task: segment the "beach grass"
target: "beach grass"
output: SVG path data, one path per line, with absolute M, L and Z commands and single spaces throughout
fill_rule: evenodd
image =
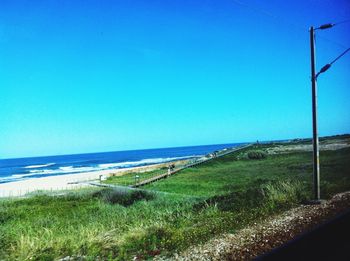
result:
M 281 185 L 265 184 L 264 191 L 257 188 L 241 193 L 229 194 L 225 198 L 217 197 L 206 201 L 200 198 L 166 195 L 136 196 L 128 195 L 123 199 L 112 190 L 107 190 L 76 195 L 74 193 L 61 196 L 40 195 L 25 199 L 17 199 L 1 202 L 1 215 L 0 242 L 2 247 L 0 251 L 0 257 L 6 260 L 53 260 L 57 258 L 68 256 L 96 258 L 121 260 L 130 259 L 134 256 L 148 258 L 160 253 L 170 253 L 184 249 L 188 246 L 204 241 L 217 234 L 225 232 L 232 232 L 251 221 L 256 221 L 269 213 L 273 213 L 282 202 L 288 202 L 288 206 L 299 203 L 298 193 L 291 193 L 279 198 L 277 194 L 285 191 L 281 189 Z M 284 186 L 294 187 L 293 183 L 286 182 Z M 232 200 L 232 203 L 228 209 L 225 202 Z M 286 204 L 283 209 L 287 208 Z
M 290 208 L 311 197 L 312 165 L 310 164 L 312 156 L 310 152 L 298 152 L 270 155 L 263 159 L 255 160 L 248 159 L 246 155 L 249 150 L 266 150 L 274 145 L 260 145 L 253 148 L 243 150 L 183 171 L 169 178 L 143 187 L 148 191 L 121 193 L 112 189 L 86 189 L 53 195 L 41 193 L 27 198 L 0 199 L 0 260 L 53 260 L 67 256 L 84 257 L 88 260 L 129 260 L 134 258 L 147 259 L 159 254 L 168 255 L 185 249 L 189 246 L 204 242 L 218 234 L 233 232 L 250 224 Z M 321 152 L 321 189 L 323 198 L 327 198 L 336 193 L 350 190 L 350 148 Z M 168 192 L 158 194 L 154 191 Z
M 110 184 L 114 184 L 118 185 L 127 186 L 133 185 L 137 182 L 139 182 L 153 177 L 159 175 L 163 174 L 167 172 L 167 168 L 159 168 L 149 171 L 139 172 L 135 172 L 127 173 L 123 175 L 119 176 L 113 176 L 109 177 L 106 181 L 103 181 L 103 183 Z
M 257 181 L 265 182 L 268 181 L 292 179 L 299 180 L 305 185 L 307 191 L 312 191 L 312 152 L 295 152 L 284 154 L 269 155 L 266 159 L 258 160 L 251 160 L 244 156 L 245 152 L 238 152 L 207 162 L 202 165 L 184 170 L 168 179 L 161 180 L 157 182 L 149 184 L 144 188 L 160 191 L 189 195 L 202 196 L 211 196 L 229 193 L 232 191 L 247 190 L 251 184 Z M 332 151 L 321 151 L 320 155 L 321 169 L 321 181 L 322 197 L 327 198 L 341 190 L 350 190 L 350 149 L 346 148 Z M 261 145 L 260 149 L 269 148 L 269 145 Z M 257 148 L 251 148 L 252 151 Z

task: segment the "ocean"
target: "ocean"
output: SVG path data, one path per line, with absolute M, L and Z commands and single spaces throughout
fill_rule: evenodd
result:
M 231 144 L 223 144 L 195 146 L 167 148 L 156 149 L 136 150 L 109 152 L 81 154 L 39 157 L 8 159 L 0 159 L 0 183 L 4 183 L 35 178 L 69 174 L 76 174 L 104 170 L 109 170 L 149 165 L 159 163 L 164 163 L 177 160 L 195 158 L 201 157 L 211 152 L 227 148 L 231 148 L 243 145 L 243 143 L 233 143 Z

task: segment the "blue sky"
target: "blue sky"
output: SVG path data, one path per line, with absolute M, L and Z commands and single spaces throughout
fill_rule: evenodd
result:
M 165 147 L 307 137 L 311 137 L 311 98 L 310 81 L 309 26 L 350 19 L 350 2 L 346 0 L 304 1 L 200 0 L 71 1 L 65 0 L 35 1 L 1 0 L 0 8 L 0 158 Z M 330 135 L 350 132 L 349 114 L 350 110 L 350 52 L 318 79 L 319 95 L 319 135 Z M 317 67 L 320 68 L 350 46 L 350 23 L 343 23 L 331 29 L 317 32 Z

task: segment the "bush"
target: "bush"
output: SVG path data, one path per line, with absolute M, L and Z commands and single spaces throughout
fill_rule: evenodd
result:
M 261 151 L 249 151 L 247 155 L 249 159 L 257 160 L 264 159 L 268 156 L 267 155 L 265 152 Z
M 233 211 L 238 212 L 246 210 L 259 209 L 274 210 L 283 209 L 287 209 L 292 206 L 301 202 L 308 198 L 305 186 L 305 184 L 298 180 L 277 180 L 275 181 L 271 181 L 252 184 L 248 189 L 241 191 L 234 191 L 227 194 L 215 196 L 198 203 L 193 206 L 194 210 L 199 211 L 214 205 L 222 211 Z
M 214 196 L 202 202 L 200 202 L 194 205 L 194 210 L 202 210 L 210 206 L 216 206 L 219 210 L 224 211 L 241 211 L 245 209 L 251 209 L 261 205 L 265 195 L 263 191 L 260 187 L 251 187 L 246 190 L 242 191 L 237 191 L 231 192 L 227 194 Z
M 102 199 L 106 202 L 112 204 L 118 204 L 122 205 L 126 207 L 131 205 L 138 201 L 143 200 L 152 200 L 155 198 L 155 194 L 149 192 L 138 190 L 130 192 L 128 192 L 117 190 L 109 189 L 105 189 L 95 193 L 94 196 Z
M 279 180 L 272 182 L 270 182 L 262 186 L 265 196 L 266 200 L 266 206 L 271 209 L 287 209 L 292 206 L 296 204 L 300 203 L 304 201 L 309 198 L 307 187 L 307 185 L 299 180 Z

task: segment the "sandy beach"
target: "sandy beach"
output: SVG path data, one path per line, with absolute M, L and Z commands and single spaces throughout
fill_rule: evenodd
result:
M 100 171 L 88 172 L 76 174 L 70 174 L 28 179 L 19 181 L 4 183 L 0 184 L 0 197 L 7 197 L 22 196 L 30 192 L 41 190 L 58 190 L 75 189 L 90 186 L 90 185 L 82 183 L 75 184 L 71 184 L 71 183 L 87 181 L 98 180 L 101 175 L 109 176 L 118 175 L 122 175 L 131 172 L 141 172 L 148 171 L 165 166 L 170 163 L 155 164 L 146 166 L 144 166 L 111 170 L 104 170 Z

